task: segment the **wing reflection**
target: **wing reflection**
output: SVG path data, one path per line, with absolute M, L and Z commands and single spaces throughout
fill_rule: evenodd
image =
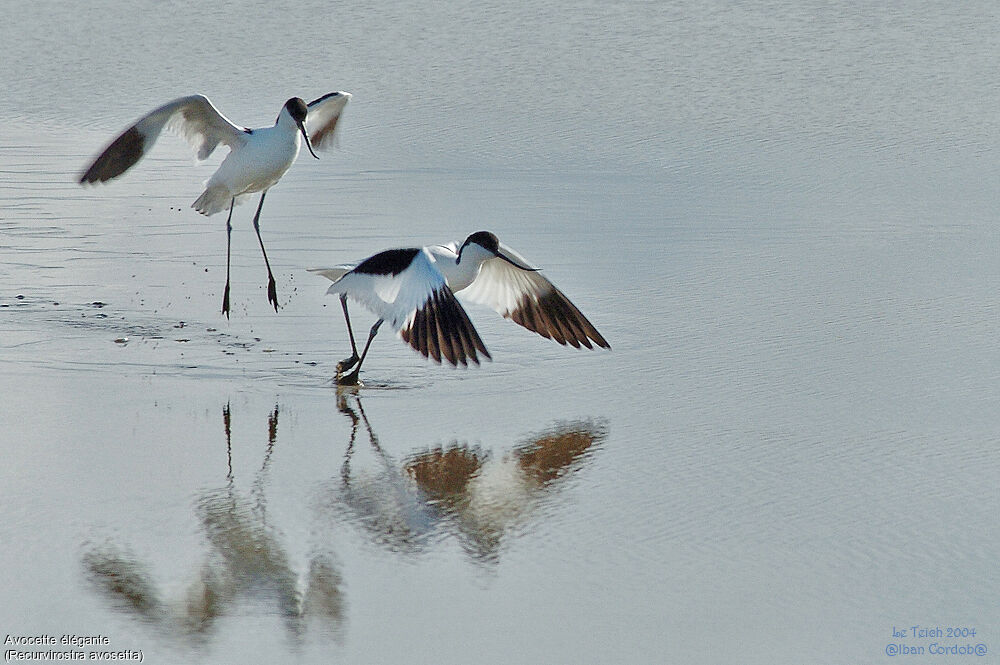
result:
M 337 407 L 353 421 L 352 432 L 345 456 L 339 486 L 332 491 L 332 506 L 362 528 L 374 542 L 401 553 L 418 553 L 443 535 L 454 535 L 474 560 L 493 563 L 498 559 L 504 537 L 528 526 L 532 518 L 544 512 L 541 506 L 556 496 L 565 479 L 583 466 L 606 435 L 604 422 L 582 421 L 557 423 L 546 431 L 529 436 L 525 442 L 499 455 L 465 443 L 456 442 L 417 453 L 397 463 L 384 452 L 364 412 L 359 396 L 340 394 Z M 363 424 L 377 461 L 375 468 L 355 469 L 356 436 Z
M 220 617 L 234 612 L 242 602 L 282 616 L 289 636 L 299 639 L 314 620 L 336 638 L 340 638 L 345 611 L 342 577 L 331 553 L 319 552 L 309 558 L 308 569 L 301 575 L 295 570 L 280 537 L 266 521 L 266 476 L 277 437 L 278 407 L 270 414 L 268 421 L 268 442 L 262 464 L 247 495 L 236 490 L 231 457 L 231 413 L 228 405 L 222 410 L 228 460 L 227 486 L 203 492 L 198 498 L 196 512 L 208 546 L 203 562 L 178 598 L 169 598 L 156 584 L 148 566 L 136 556 L 111 543 L 88 547 L 83 556 L 84 567 L 91 584 L 120 610 L 186 640 L 210 635 Z

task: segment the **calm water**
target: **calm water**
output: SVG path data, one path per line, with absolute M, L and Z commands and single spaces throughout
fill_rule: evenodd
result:
M 90 3 L 84 11 L 44 1 L 20 6 L 0 26 L 5 65 L 0 70 L 0 444 L 5 462 L 0 471 L 0 631 L 8 635 L 102 635 L 110 650 L 142 650 L 146 662 L 869 663 L 888 661 L 887 645 L 926 649 L 916 662 L 994 662 L 1000 650 L 999 526 L 1000 244 L 996 228 L 1000 153 L 999 21 L 992 3 L 911 3 L 895 8 L 815 3 L 549 3 L 527 10 L 481 3 L 396 3 L 364 8 L 317 2 L 251 6 Z M 469 311 L 496 360 L 465 372 L 429 365 L 387 334 L 376 339 L 361 391 L 338 392 L 329 379 L 348 346 L 338 304 L 305 268 L 357 259 L 387 247 L 456 239 L 488 228 L 541 266 L 611 341 L 613 352 L 578 352 L 542 340 L 476 306 Z M 283 309 L 269 311 L 249 205 L 235 214 L 232 321 L 217 314 L 224 280 L 224 219 L 204 219 L 188 208 L 218 160 L 194 167 L 183 142 L 164 136 L 149 159 L 111 186 L 81 189 L 73 181 L 88 159 L 131 120 L 172 97 L 202 91 L 239 124 L 266 125 L 291 94 L 312 98 L 336 88 L 353 92 L 337 151 L 300 161 L 270 194 L 261 222 Z M 975 628 L 975 637 L 948 640 L 892 635 L 911 626 Z M 931 656 L 932 643 L 985 645 L 986 656 Z

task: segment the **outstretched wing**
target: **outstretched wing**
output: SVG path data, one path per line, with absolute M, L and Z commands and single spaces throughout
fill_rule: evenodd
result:
M 181 136 L 195 149 L 199 160 L 206 159 L 221 142 L 232 149 L 245 145 L 250 130 L 235 125 L 221 114 L 206 97 L 198 94 L 174 100 L 156 109 L 142 118 L 119 136 L 96 158 L 79 179 L 80 183 L 102 182 L 118 177 L 132 167 L 150 150 L 165 127 Z
M 468 316 L 425 250 L 415 248 L 388 250 L 375 255 L 356 265 L 311 270 L 334 281 L 327 293 L 345 294 L 391 325 L 410 346 L 424 356 L 439 362 L 443 359 L 454 365 L 479 364 L 479 354 L 490 360 L 490 355 Z
M 316 149 L 324 149 L 332 147 L 335 142 L 335 134 L 338 122 L 347 103 L 351 98 L 351 94 L 343 91 L 329 93 L 313 101 L 308 104 L 308 114 L 305 121 L 305 127 L 312 145 Z
M 579 349 L 581 345 L 593 349 L 592 342 L 603 348 L 610 348 L 609 344 L 585 316 L 560 290 L 516 252 L 501 243 L 498 251 L 509 260 L 498 257 L 491 258 L 484 262 L 479 274 L 473 283 L 458 293 L 472 302 L 488 305 L 504 317 L 546 338 L 553 339 L 563 345 L 569 344 Z

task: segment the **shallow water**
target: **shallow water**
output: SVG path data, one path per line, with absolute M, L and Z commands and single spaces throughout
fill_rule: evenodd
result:
M 933 639 L 893 636 L 893 627 L 972 627 L 976 644 L 998 651 L 998 470 L 998 292 L 996 18 L 988 6 L 917 3 L 894 9 L 778 2 L 750 9 L 723 3 L 552 3 L 523 12 L 502 5 L 402 3 L 362 10 L 319 3 L 240 8 L 246 31 L 207 29 L 232 9 L 141 3 L 126 17 L 115 2 L 94 2 L 74 16 L 61 3 L 35 2 L 0 27 L 0 40 L 11 55 L 0 78 L 0 324 L 1 520 L 0 627 L 7 635 L 103 635 L 110 650 L 141 649 L 148 662 L 864 662 L 887 660 L 887 644 L 928 648 Z M 535 337 L 478 306 L 468 308 L 495 361 L 462 371 L 428 364 L 386 333 L 377 338 L 359 390 L 337 391 L 330 377 L 348 347 L 339 305 L 307 268 L 358 259 L 383 248 L 458 239 L 485 227 L 540 265 L 610 340 L 613 352 L 575 351 Z M 224 221 L 189 209 L 217 160 L 193 167 L 186 145 L 165 136 L 143 164 L 112 185 L 81 189 L 74 179 L 90 157 L 137 116 L 175 96 L 203 91 L 238 124 L 265 125 L 290 94 L 312 98 L 336 88 L 352 91 L 338 150 L 300 161 L 269 194 L 261 226 L 278 282 L 280 313 L 269 310 L 250 205 L 234 215 L 232 320 L 218 314 L 224 277 Z M 359 335 L 372 320 L 355 314 Z

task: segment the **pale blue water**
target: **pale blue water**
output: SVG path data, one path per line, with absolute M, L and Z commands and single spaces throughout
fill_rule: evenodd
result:
M 37 2 L 17 7 L 0 26 L 0 354 L 0 511 L 0 630 L 7 635 L 105 635 L 112 650 L 141 649 L 147 662 L 813 663 L 890 661 L 887 644 L 928 648 L 935 639 L 893 636 L 893 627 L 971 627 L 977 635 L 938 644 L 984 644 L 988 663 L 1000 648 L 997 596 L 1000 361 L 998 334 L 998 22 L 991 4 L 914 3 L 892 8 L 820 3 L 551 3 L 524 9 L 479 3 L 193 5 Z M 365 366 L 366 388 L 340 395 L 329 380 L 348 346 L 338 303 L 305 268 L 357 259 L 384 248 L 456 239 L 487 228 L 541 266 L 611 341 L 612 352 L 574 351 L 533 336 L 479 307 L 469 310 L 495 361 L 463 372 L 428 364 L 389 335 L 380 335 Z M 201 217 L 188 208 L 217 161 L 195 167 L 183 142 L 164 136 L 149 159 L 111 186 L 81 189 L 74 180 L 92 154 L 140 115 L 172 97 L 202 91 L 238 124 L 268 124 L 289 95 L 313 98 L 335 89 L 352 91 L 338 150 L 300 161 L 269 194 L 261 222 L 283 309 L 269 311 L 249 205 L 235 213 L 232 321 L 219 316 L 224 263 L 224 219 Z M 357 312 L 360 335 L 372 320 Z

